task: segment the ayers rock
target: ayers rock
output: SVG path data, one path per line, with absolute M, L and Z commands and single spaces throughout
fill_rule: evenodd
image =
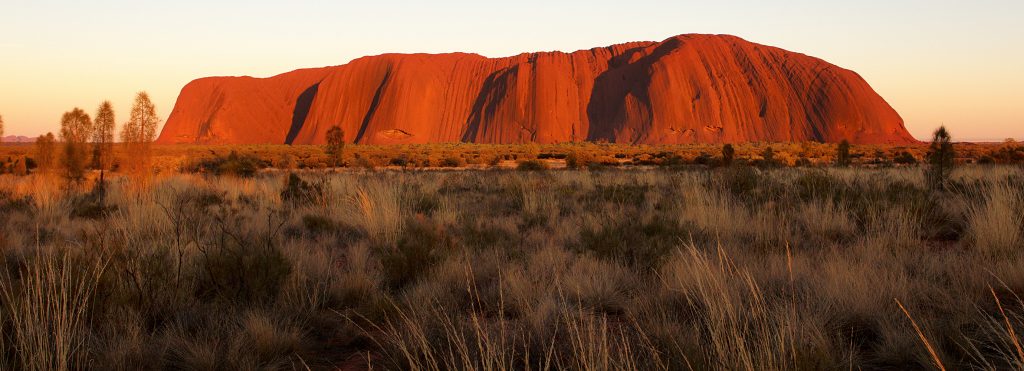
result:
M 298 70 L 268 78 L 214 77 L 195 80 L 184 87 L 157 142 L 164 143 L 241 144 L 269 143 L 324 144 L 326 131 L 336 124 L 344 130 L 346 142 L 368 144 L 451 142 L 497 143 L 599 141 L 652 144 L 811 141 L 836 142 L 846 139 L 854 143 L 915 143 L 897 112 L 856 73 L 812 57 L 723 35 L 682 35 L 659 42 L 637 42 L 574 52 L 546 52 L 491 59 L 475 54 L 391 54 L 361 58 L 341 66 Z

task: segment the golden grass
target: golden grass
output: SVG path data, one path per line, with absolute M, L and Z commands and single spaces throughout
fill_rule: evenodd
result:
M 967 207 L 967 216 L 969 237 L 975 248 L 993 254 L 1003 254 L 1020 249 L 1024 241 L 1024 236 L 1022 230 L 1024 226 L 1024 191 L 1017 186 L 1000 182 L 978 192 L 974 197 L 982 198 L 983 202 L 979 204 L 975 203 Z
M 725 168 L 511 171 L 389 171 L 299 172 L 300 178 L 315 186 L 304 203 L 286 200 L 284 174 L 269 171 L 250 178 L 163 174 L 140 186 L 131 178 L 111 177 L 101 213 L 77 214 L 72 209 L 89 206 L 90 183 L 70 190 L 41 176 L 0 176 L 0 243 L 5 263 L 0 274 L 0 369 L 45 369 L 513 369 L 741 369 L 745 370 L 979 368 L 1024 368 L 1020 329 L 1024 322 L 1024 303 L 1016 296 L 1024 287 L 1024 225 L 1020 218 L 1024 170 L 999 165 L 988 170 L 960 167 L 949 190 L 928 191 L 919 168 L 785 169 L 741 170 Z M 398 273 L 389 261 L 410 269 Z
M 14 363 L 18 369 L 31 370 L 68 370 L 81 368 L 88 358 L 85 340 L 88 332 L 85 322 L 92 296 L 104 268 L 103 264 L 74 266 L 68 254 L 58 255 L 41 254 L 21 273 L 20 284 L 13 285 L 9 276 L 0 280 L 0 288 L 5 304 L 5 315 L 9 320 L 13 330 L 12 346 L 17 356 Z
M 934 366 L 940 370 L 945 371 L 946 369 L 931 343 L 927 338 L 917 323 L 908 311 L 900 301 L 896 298 L 896 302 L 901 310 L 911 322 L 914 329 L 919 338 L 926 348 L 934 363 Z

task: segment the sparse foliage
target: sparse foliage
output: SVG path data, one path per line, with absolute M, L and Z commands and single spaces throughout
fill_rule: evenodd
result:
M 115 126 L 115 115 L 110 101 L 104 101 L 98 108 L 94 121 L 94 128 L 92 138 L 93 145 L 92 164 L 93 169 L 108 170 L 113 162 L 113 146 Z
M 850 147 L 850 143 L 845 139 L 840 142 L 837 148 L 836 165 L 840 167 L 849 167 L 851 164 Z
M 88 155 L 87 143 L 92 133 L 92 123 L 90 117 L 81 108 L 76 108 L 71 111 L 67 112 L 62 116 L 60 138 L 64 147 L 62 162 L 64 169 L 64 175 L 68 180 L 77 181 L 81 181 L 84 177 Z
M 49 132 L 44 135 L 39 136 L 36 140 L 35 149 L 35 159 L 38 169 L 43 172 L 48 172 L 54 169 L 56 162 L 56 138 L 52 132 Z
M 955 157 L 955 153 L 950 134 L 943 125 L 933 133 L 933 139 L 927 156 L 928 160 L 927 180 L 931 189 L 939 189 L 943 188 L 947 185 L 954 166 Z
M 731 166 L 735 158 L 735 150 L 732 144 L 725 144 L 722 148 L 722 166 Z
M 762 158 L 762 163 L 761 161 L 762 166 L 768 167 L 772 167 L 778 165 L 775 157 L 775 153 L 772 147 L 770 146 L 764 149 L 761 154 Z
M 327 143 L 325 152 L 327 153 L 333 167 L 337 167 L 342 163 L 343 153 L 345 142 L 343 129 L 339 126 L 336 125 L 329 128 L 326 134 L 326 141 Z
M 22 157 L 15 160 L 16 161 L 12 164 L 11 173 L 18 176 L 23 176 L 28 174 L 27 162 L 26 158 Z
M 159 119 L 156 113 L 156 109 L 146 92 L 139 92 L 136 97 L 131 110 L 129 121 L 122 126 L 121 139 L 125 146 L 126 152 L 125 165 L 130 173 L 141 174 L 147 171 L 147 167 L 151 160 L 151 145 L 156 137 L 156 129 L 159 124 Z

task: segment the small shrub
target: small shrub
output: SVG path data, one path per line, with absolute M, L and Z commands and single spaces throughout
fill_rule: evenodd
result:
M 294 173 L 289 173 L 284 189 L 281 193 L 281 199 L 286 202 L 294 206 L 306 205 L 312 203 L 319 198 L 323 191 L 321 184 L 311 184 L 304 180 Z
M 894 157 L 893 162 L 897 164 L 908 165 L 913 165 L 918 163 L 918 161 L 912 154 L 907 151 L 902 151 Z
M 836 165 L 840 167 L 849 167 L 851 164 L 850 147 L 850 143 L 844 139 L 838 146 L 837 148 Z
M 330 127 L 326 133 L 326 145 L 324 151 L 327 155 L 332 166 L 333 167 L 337 167 L 341 165 L 343 161 L 342 160 L 344 154 L 345 138 L 345 133 L 339 126 L 335 125 Z
M 409 222 L 403 233 L 394 246 L 379 246 L 382 267 L 386 283 L 393 289 L 399 289 L 415 282 L 428 272 L 443 256 L 446 251 L 453 248 L 452 240 L 448 234 L 439 227 L 431 225 L 422 218 L 417 218 Z
M 846 189 L 845 184 L 834 178 L 824 171 L 807 171 L 802 173 L 794 180 L 794 188 L 799 198 L 804 201 L 821 200 L 840 199 Z
M 724 169 L 720 174 L 722 182 L 726 189 L 735 196 L 740 197 L 751 194 L 756 190 L 763 179 L 759 171 L 747 166 L 739 166 L 728 169 Z
M 661 166 L 670 168 L 679 167 L 686 165 L 686 162 L 683 157 L 676 153 L 669 153 L 663 157 L 660 163 Z
M 357 167 L 369 170 L 376 169 L 377 165 L 373 160 L 364 156 L 359 156 L 361 157 L 357 157 L 355 163 Z
M 200 263 L 203 267 L 200 275 L 197 279 L 196 296 L 203 300 L 210 301 L 219 299 L 242 304 L 265 303 L 277 297 L 281 286 L 292 271 L 291 264 L 276 246 L 232 241 L 206 250 Z
M 731 166 L 735 158 L 735 150 L 732 144 L 725 144 L 722 149 L 722 166 Z
M 90 192 L 72 198 L 70 216 L 74 218 L 95 219 L 100 219 L 105 217 L 117 209 L 116 205 L 108 205 L 106 201 L 106 183 L 98 181 Z
M 316 214 L 309 214 L 302 217 L 302 223 L 305 230 L 314 236 L 319 236 L 331 233 L 338 229 L 338 225 L 335 221 L 328 217 Z
M 647 192 L 651 190 L 651 186 L 639 184 L 616 184 L 612 185 L 597 185 L 590 195 L 586 197 L 592 203 L 598 204 L 607 202 L 628 205 L 642 205 L 645 201 Z
M 677 223 L 658 216 L 646 221 L 637 217 L 627 217 L 599 227 L 586 227 L 582 228 L 577 249 L 583 251 L 593 253 L 597 258 L 622 262 L 635 267 L 648 269 L 657 267 L 662 260 L 678 246 L 681 240 L 689 238 L 687 231 L 679 228 Z
M 31 195 L 27 195 L 16 199 L 9 191 L 4 190 L 0 190 L 0 215 L 9 215 L 14 212 L 28 213 L 33 211 L 35 207 L 35 203 Z
M 409 160 L 407 156 L 403 154 L 393 158 L 389 162 L 391 166 L 405 167 L 409 164 Z
M 572 169 L 578 169 L 586 167 L 590 164 L 593 160 L 592 156 L 587 152 L 583 151 L 572 151 L 565 157 L 566 163 L 567 168 Z
M 432 214 L 441 207 L 441 199 L 435 194 L 429 194 L 421 192 L 412 192 L 408 193 L 413 195 L 408 198 L 413 212 L 425 215 L 434 215 Z
M 233 150 L 218 166 L 216 171 L 217 175 L 230 175 L 242 177 L 252 177 L 263 167 L 258 158 L 254 155 L 249 154 L 241 155 Z
M 694 163 L 700 165 L 711 165 L 713 160 L 713 157 L 709 154 L 705 152 L 701 152 L 694 160 Z
M 11 173 L 17 176 L 24 176 L 28 174 L 28 168 L 26 162 L 26 157 L 16 159 L 12 165 L 11 169 Z
M 447 156 L 441 160 L 439 166 L 442 167 L 455 168 L 462 167 L 466 165 L 465 161 L 462 157 L 454 156 Z
M 529 159 L 520 161 L 517 166 L 517 170 L 524 171 L 538 171 L 547 170 L 548 167 L 545 161 L 534 159 Z
M 298 163 L 294 155 L 287 153 L 279 158 L 275 166 L 279 169 L 288 170 L 292 170 L 298 168 Z
M 926 175 L 930 189 L 935 189 L 944 188 L 948 183 L 954 164 L 955 154 L 951 138 L 944 126 L 936 131 L 933 136 L 933 140 L 929 148 L 928 157 L 928 162 L 929 166 Z
M 762 159 L 758 160 L 757 165 L 761 167 L 775 167 L 779 166 L 779 163 L 775 156 L 774 150 L 769 146 L 761 153 Z
M 190 171 L 197 172 L 212 173 L 219 176 L 224 175 L 242 177 L 254 177 L 258 171 L 267 166 L 259 158 L 252 154 L 240 154 L 236 151 L 231 151 L 227 156 L 223 157 L 218 156 L 210 159 L 201 160 L 188 167 Z
M 494 167 L 500 165 L 500 164 L 503 159 L 503 157 L 498 155 L 493 155 L 487 163 L 489 164 L 487 165 Z

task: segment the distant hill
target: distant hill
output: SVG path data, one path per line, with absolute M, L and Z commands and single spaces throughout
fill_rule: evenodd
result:
M 347 143 L 382 144 L 466 142 L 483 143 L 553 143 L 586 141 L 643 144 L 804 141 L 901 144 L 915 143 L 897 112 L 856 73 L 816 58 L 723 35 L 682 35 L 659 42 L 637 42 L 568 53 L 547 52 L 492 59 L 474 54 L 391 54 L 361 58 L 342 66 L 299 70 L 269 78 L 217 77 L 195 80 L 184 87 L 157 142 L 162 143 L 248 144 L 266 143 L 321 144 L 329 127 L 341 126 Z
M 2 137 L 3 143 L 34 143 L 37 137 L 30 137 L 22 136 L 10 135 Z

